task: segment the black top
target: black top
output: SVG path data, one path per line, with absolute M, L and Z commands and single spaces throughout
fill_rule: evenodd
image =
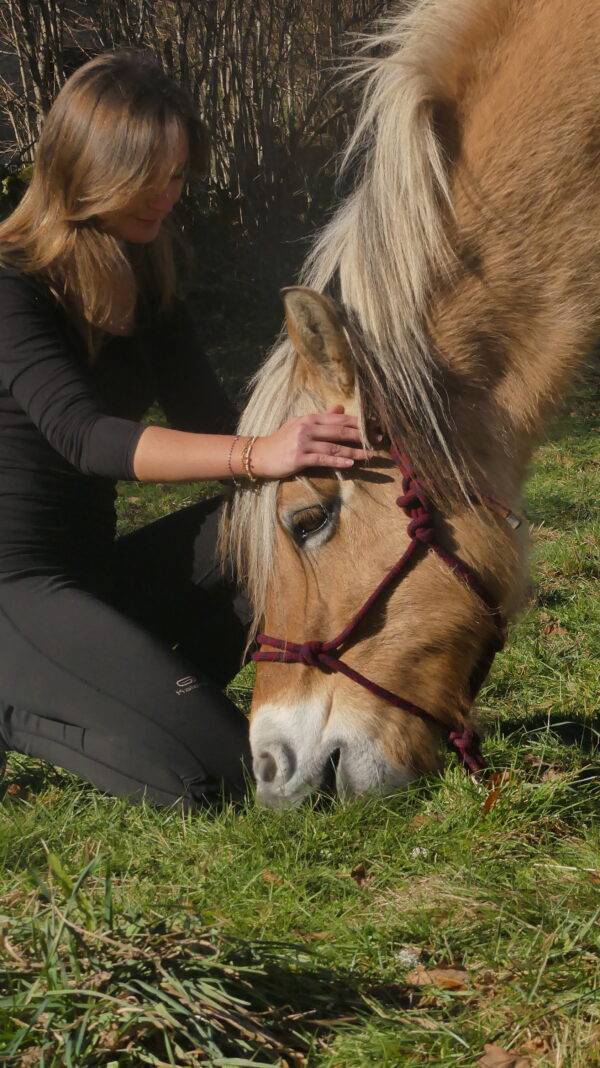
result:
M 188 312 L 180 300 L 170 316 L 129 336 L 111 336 L 91 368 L 87 363 L 82 339 L 44 283 L 13 267 L 0 267 L 0 571 L 59 561 L 66 568 L 83 558 L 90 560 L 111 542 L 115 532 L 115 480 L 134 479 L 132 463 L 136 444 L 145 426 L 139 421 L 153 402 L 158 400 L 170 424 L 176 429 L 210 433 L 229 432 L 235 427 L 236 413 L 202 353 Z

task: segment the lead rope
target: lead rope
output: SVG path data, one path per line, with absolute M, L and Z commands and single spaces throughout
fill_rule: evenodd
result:
M 470 566 L 453 553 L 443 548 L 436 540 L 430 504 L 426 494 L 411 468 L 407 457 L 393 448 L 390 455 L 403 474 L 403 493 L 396 502 L 410 519 L 407 530 L 410 540 L 407 549 L 339 634 L 335 638 L 325 641 L 315 640 L 297 643 L 260 633 L 256 639 L 259 646 L 270 646 L 270 651 L 258 650 L 252 656 L 253 661 L 279 663 L 298 663 L 343 675 L 394 707 L 440 726 L 440 722 L 428 711 L 377 684 L 341 660 L 338 654 L 382 594 L 395 584 L 401 582 L 419 556 L 432 551 L 476 594 L 491 614 L 497 632 L 484 650 L 472 673 L 470 683 L 470 699 L 474 700 L 490 670 L 494 657 L 505 643 L 505 624 L 497 603 Z M 447 743 L 457 751 L 460 760 L 466 770 L 475 773 L 485 768 L 478 735 L 471 728 L 449 729 Z

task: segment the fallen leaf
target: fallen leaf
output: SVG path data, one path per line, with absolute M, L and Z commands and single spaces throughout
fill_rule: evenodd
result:
M 555 780 L 561 778 L 564 773 L 563 769 L 562 769 L 555 765 L 549 765 L 544 771 L 541 777 L 542 781 L 550 781 Z
M 405 981 L 411 985 L 419 986 L 428 985 L 433 985 L 443 989 L 452 990 L 468 990 L 468 973 L 463 970 L 449 967 L 433 968 L 427 968 L 423 965 L 419 965 L 405 976 Z
M 501 791 L 497 788 L 492 788 L 489 792 L 482 806 L 482 811 L 485 815 L 494 807 L 498 800 Z
M 547 1054 L 551 1052 L 551 1047 L 547 1039 L 539 1035 L 531 1038 L 522 1044 L 522 1050 L 524 1051 L 539 1056 Z
M 15 783 L 11 783 L 6 789 L 6 793 L 10 796 L 20 796 L 22 792 L 22 788 L 19 784 Z
M 42 1059 L 44 1055 L 44 1048 L 40 1046 L 36 1046 L 29 1049 L 22 1054 L 18 1063 L 20 1068 L 32 1068 L 42 1063 Z
M 325 941 L 331 937 L 331 933 L 328 931 L 307 932 L 297 928 L 293 928 L 291 932 L 294 937 L 300 942 Z
M 440 817 L 432 815 L 421 814 L 414 816 L 407 824 L 409 830 L 417 830 L 434 822 L 440 822 Z
M 106 984 L 113 977 L 113 973 L 109 971 L 101 970 L 96 972 L 86 980 L 87 986 L 92 989 L 98 989 Z
M 542 628 L 542 632 L 547 636 L 559 636 L 568 635 L 568 630 L 556 621 L 552 621 Z
M 484 814 L 488 813 L 495 805 L 499 799 L 501 788 L 510 781 L 511 773 L 507 768 L 502 771 L 494 773 L 488 777 L 486 783 L 489 792 L 483 804 L 482 809 Z
M 502 771 L 493 773 L 487 778 L 487 785 L 495 787 L 501 787 L 510 781 L 511 777 L 511 771 L 508 769 L 503 769 Z
M 359 887 L 362 887 L 368 883 L 371 877 L 367 873 L 367 869 L 365 863 L 360 863 L 353 868 L 350 873 L 351 876 L 355 881 Z
M 282 885 L 284 881 L 281 876 L 276 873 L 266 870 L 262 871 L 262 877 L 263 881 L 269 884 L 276 885 Z
M 600 884 L 600 870 L 591 871 L 587 872 L 588 880 L 595 884 Z
M 525 1056 L 516 1051 L 508 1051 L 501 1047 L 491 1044 L 484 1045 L 485 1054 L 476 1062 L 482 1068 L 531 1068 L 531 1059 L 525 1055 Z
M 120 1042 L 119 1027 L 114 1025 L 100 1032 L 98 1036 L 98 1046 L 100 1050 L 113 1051 L 119 1046 Z

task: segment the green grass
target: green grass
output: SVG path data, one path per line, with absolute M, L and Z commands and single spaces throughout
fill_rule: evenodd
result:
M 185 816 L 103 797 L 64 772 L 12 755 L 0 819 L 0 1064 L 44 1066 L 306 1064 L 319 1068 L 473 1066 L 488 1043 L 522 1053 L 533 1064 L 583 1068 L 600 1067 L 600 726 L 600 514 L 600 392 L 593 378 L 539 450 L 528 488 L 528 514 L 534 529 L 532 598 L 480 699 L 491 776 L 476 785 L 451 760 L 443 777 L 416 785 L 394 798 L 311 804 L 297 811 L 276 813 L 252 807 Z M 182 485 L 165 492 L 129 485 L 121 489 L 121 530 L 185 504 L 207 488 Z M 236 680 L 233 696 L 247 704 L 250 684 L 247 675 Z M 460 970 L 454 988 L 447 988 L 447 967 Z M 425 968 L 433 982 L 420 983 Z

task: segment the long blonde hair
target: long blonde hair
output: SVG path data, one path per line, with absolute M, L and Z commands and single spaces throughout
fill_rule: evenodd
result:
M 101 344 L 103 328 L 114 318 L 118 297 L 122 301 L 123 283 L 131 290 L 132 312 L 138 297 L 161 312 L 169 309 L 175 291 L 174 230 L 167 219 L 154 242 L 125 251 L 117 239 L 99 227 L 97 215 L 124 209 L 141 191 L 167 184 L 180 132 L 186 132 L 189 146 L 188 177 L 194 179 L 206 172 L 209 152 L 205 129 L 187 93 L 168 77 L 152 54 L 130 48 L 100 54 L 75 71 L 62 87 L 46 118 L 37 147 L 31 181 L 18 207 L 0 225 L 0 263 L 13 265 L 42 279 L 64 307 L 83 335 L 89 359 L 93 359 Z

